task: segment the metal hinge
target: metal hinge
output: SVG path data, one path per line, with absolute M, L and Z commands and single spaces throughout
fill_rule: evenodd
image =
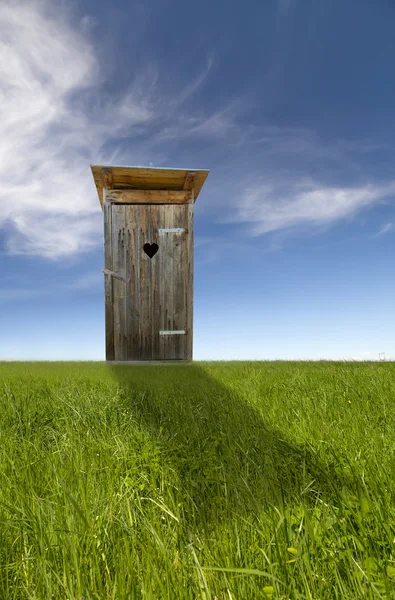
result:
M 158 229 L 159 234 L 160 233 L 175 233 L 188 232 L 187 229 L 183 228 L 162 228 Z
M 160 330 L 159 333 L 161 335 L 181 334 L 186 334 L 186 331 L 184 330 Z

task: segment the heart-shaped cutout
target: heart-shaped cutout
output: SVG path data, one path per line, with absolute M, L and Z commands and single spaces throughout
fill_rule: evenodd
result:
M 157 244 L 155 243 L 151 244 L 147 243 L 145 243 L 143 247 L 144 252 L 151 258 L 156 254 L 159 248 Z

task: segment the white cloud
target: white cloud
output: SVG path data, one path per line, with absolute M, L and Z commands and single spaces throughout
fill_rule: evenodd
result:
M 310 180 L 305 180 L 300 183 L 288 186 L 284 185 L 261 182 L 247 188 L 236 207 L 236 215 L 222 222 L 244 222 L 251 223 L 251 235 L 256 236 L 294 226 L 332 224 L 339 220 L 353 215 L 362 209 L 372 205 L 381 199 L 395 193 L 395 180 L 383 185 L 369 184 L 357 187 L 333 187 L 318 184 Z
M 236 122 L 234 114 L 230 114 L 228 110 L 214 112 L 212 115 L 207 116 L 193 117 L 183 117 L 181 114 L 178 119 L 166 125 L 157 133 L 157 139 L 163 141 L 197 138 L 223 138 L 234 135 L 236 139 L 240 139 L 241 132 L 239 127 Z
M 0 193 L 0 226 L 6 222 L 9 226 L 7 249 L 10 254 L 39 254 L 48 258 L 64 256 L 92 247 L 92 232 L 98 230 L 97 208 L 87 172 L 89 163 L 83 155 L 93 143 L 94 152 L 101 141 L 93 131 L 93 139 L 85 134 L 90 129 L 88 118 L 77 109 L 73 110 L 69 94 L 94 84 L 97 71 L 93 50 L 88 42 L 74 31 L 61 14 L 56 21 L 47 16 L 45 3 L 3 2 L 0 6 L 1 56 L 0 73 L 0 175 L 2 182 Z
M 14 214 L 12 220 L 14 232 L 9 238 L 7 245 L 9 252 L 14 255 L 28 254 L 46 257 L 48 259 L 55 259 L 65 256 L 70 256 L 82 250 L 88 250 L 92 249 L 102 242 L 102 219 L 101 214 L 97 215 L 82 214 L 78 217 L 78 209 L 68 218 L 66 211 L 59 214 L 51 214 L 47 211 L 41 211 L 41 218 L 37 219 L 37 212 L 31 212 L 24 214 Z
M 213 110 L 211 114 L 188 112 L 183 106 L 204 85 L 214 61 L 210 58 L 202 72 L 180 89 L 173 88 L 168 96 L 161 92 L 157 68 L 151 63 L 134 72 L 127 90 L 109 95 L 102 86 L 110 66 L 100 69 L 89 31 L 95 27 L 95 21 L 88 14 L 74 24 L 69 13 L 57 5 L 56 12 L 49 0 L 1 0 L 0 5 L 0 177 L 0 227 L 6 230 L 6 249 L 9 254 L 41 256 L 53 260 L 72 256 L 102 245 L 102 216 L 88 163 L 149 164 L 162 165 L 165 159 L 160 150 L 174 144 L 211 139 L 217 142 L 210 155 L 224 162 L 231 193 L 226 199 L 226 208 L 233 197 L 239 198 L 236 215 L 228 220 L 252 223 L 252 236 L 305 223 L 328 223 L 349 215 L 377 201 L 382 195 L 395 191 L 393 184 L 343 188 L 323 186 L 310 181 L 291 186 L 261 181 L 239 193 L 235 188 L 241 181 L 236 168 L 244 161 L 249 178 L 264 165 L 268 173 L 280 161 L 284 166 L 290 156 L 293 164 L 301 154 L 310 161 L 350 160 L 350 153 L 364 145 L 359 142 L 350 148 L 342 142 L 329 146 L 322 143 L 312 134 L 303 130 L 239 124 L 238 119 L 251 106 L 241 98 L 230 99 L 226 107 Z M 140 138 L 123 150 L 122 139 Z M 211 190 L 215 190 L 216 181 L 212 177 Z M 110 153 L 106 150 L 111 142 L 114 149 Z M 222 202 L 218 194 L 215 207 Z M 225 183 L 217 181 L 219 188 Z
M 85 32 L 95 24 L 89 15 L 85 15 L 77 28 L 71 21 L 71 17 L 58 6 L 55 14 L 49 1 L 39 0 L 24 1 L 4 0 L 0 4 L 0 162 L 0 227 L 7 227 L 6 249 L 9 254 L 39 255 L 48 259 L 58 259 L 88 250 L 102 243 L 102 215 L 89 167 L 90 163 L 111 163 L 115 157 L 122 163 L 122 153 L 116 150 L 110 156 L 104 149 L 107 143 L 140 131 L 154 120 L 177 108 L 177 104 L 168 103 L 158 94 L 156 70 L 147 64 L 132 80 L 128 89 L 118 97 L 99 94 L 103 81 L 93 46 Z M 202 83 L 206 72 L 180 95 L 179 104 Z M 152 157 L 152 147 L 139 147 L 139 162 L 146 162 Z

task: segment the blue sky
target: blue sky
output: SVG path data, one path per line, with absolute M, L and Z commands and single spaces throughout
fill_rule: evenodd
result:
M 0 5 L 0 360 L 104 360 L 103 228 L 102 214 L 90 170 L 90 163 L 211 169 L 195 208 L 194 360 L 334 359 L 377 360 L 380 352 L 395 360 L 394 204 L 395 82 L 395 4 L 390 0 L 276 0 L 235 2 L 174 0 L 114 1 L 91 0 L 39 1 L 3 0 Z

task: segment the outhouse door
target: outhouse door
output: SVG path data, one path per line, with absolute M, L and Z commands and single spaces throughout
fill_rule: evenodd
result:
M 118 204 L 106 202 L 104 219 L 105 235 L 105 260 L 106 344 L 106 360 L 124 361 L 165 360 L 192 360 L 193 266 L 193 204 L 169 205 Z

